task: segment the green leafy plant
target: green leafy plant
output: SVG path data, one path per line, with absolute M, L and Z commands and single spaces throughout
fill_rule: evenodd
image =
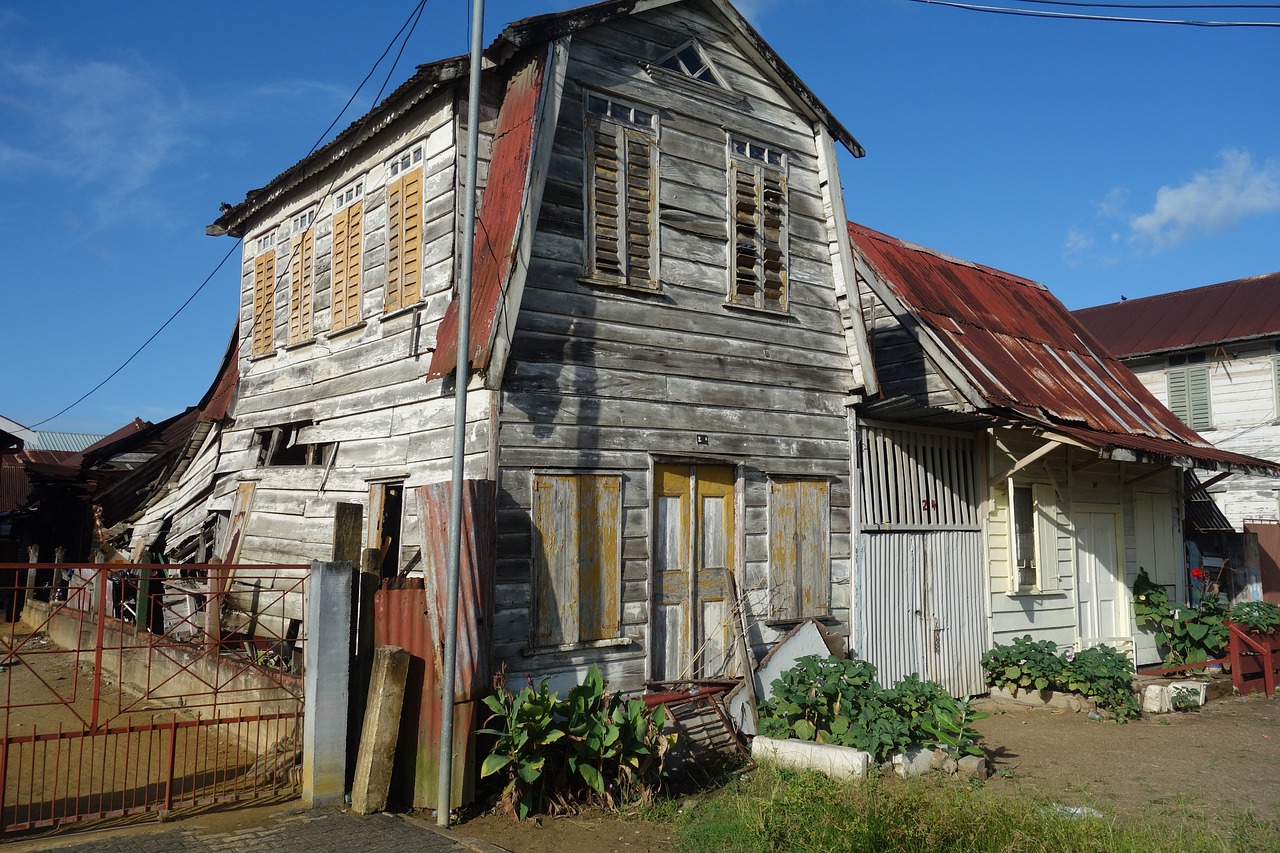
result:
M 664 757 L 677 736 L 664 734 L 665 707 L 650 709 L 639 699 L 624 700 L 616 694 L 609 694 L 598 668 L 593 664 L 583 683 L 573 687 L 562 701 L 545 680 L 535 689 L 531 683 L 515 694 L 508 689 L 504 671 L 494 677 L 494 692 L 483 700 L 492 713 L 479 733 L 495 738 L 493 748 L 481 766 L 481 778 L 504 772 L 507 780 L 500 797 L 506 811 L 520 818 L 539 811 L 570 812 L 577 803 L 594 803 L 614 809 L 623 803 L 651 800 L 662 779 Z
M 1229 616 L 1230 621 L 1238 624 L 1252 631 L 1262 634 L 1267 634 L 1280 632 L 1280 607 L 1265 601 L 1240 603 L 1231 609 Z
M 1217 596 L 1205 596 L 1195 608 L 1170 604 L 1166 590 L 1150 581 L 1144 569 L 1140 568 L 1133 587 L 1135 618 L 1138 625 L 1153 630 L 1156 645 L 1166 650 L 1166 662 L 1170 665 L 1196 663 L 1221 657 L 1226 650 L 1229 633 L 1226 623 L 1227 612 Z
M 1060 656 L 1056 645 L 1050 641 L 1033 641 L 1030 635 L 1025 635 L 1006 645 L 997 644 L 982 656 L 981 662 L 988 675 L 988 682 L 994 686 L 1007 688 L 1015 697 L 1020 689 L 1042 691 L 1050 689 L 1061 681 L 1065 665 L 1064 659 Z
M 1118 720 L 1123 721 L 1140 715 L 1141 705 L 1132 688 L 1133 666 L 1125 655 L 1107 646 L 1094 647 L 1078 652 L 1059 653 L 1055 644 L 1050 641 L 1034 641 L 1028 634 L 1005 645 L 997 644 L 981 657 L 991 685 L 1008 688 L 1014 696 L 1020 688 L 1039 691 L 1056 690 L 1081 694 L 1112 714 Z
M 1068 691 L 1078 693 L 1096 702 L 1098 706 L 1107 710 L 1118 720 L 1123 721 L 1140 716 L 1141 704 L 1133 689 L 1134 668 L 1127 656 L 1108 646 L 1102 645 L 1063 655 L 1066 663 L 1061 684 Z
M 1171 706 L 1174 711 L 1180 712 L 1193 711 L 1198 710 L 1200 706 L 1199 693 L 1198 689 L 1187 687 L 1178 687 L 1172 691 L 1171 698 Z
M 938 746 L 960 754 L 981 754 L 977 733 L 969 726 L 977 717 L 967 703 L 949 696 L 939 685 L 910 676 L 888 690 L 877 683 L 875 666 L 865 661 L 814 656 L 801 657 L 793 667 L 773 682 L 771 696 L 760 708 L 759 733 L 767 737 L 792 738 L 852 747 L 868 752 L 878 761 L 911 746 Z

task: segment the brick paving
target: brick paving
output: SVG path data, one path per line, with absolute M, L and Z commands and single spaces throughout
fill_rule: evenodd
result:
M 321 853 L 332 850 L 348 853 L 474 853 L 505 853 L 502 848 L 444 830 L 422 820 L 383 814 L 359 816 L 332 809 L 310 810 L 291 808 L 231 829 L 211 831 L 196 824 L 169 829 L 115 830 L 5 844 L 6 853 L 36 853 L 40 851 L 70 851 L 77 853 L 241 853 L 247 851 L 268 851 L 272 853 Z

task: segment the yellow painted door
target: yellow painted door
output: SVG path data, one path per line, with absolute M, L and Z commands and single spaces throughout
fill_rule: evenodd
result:
M 729 572 L 735 565 L 736 509 L 733 468 L 725 466 L 663 464 L 655 467 L 654 519 L 654 564 L 656 597 L 654 618 L 653 669 L 655 679 L 711 678 L 724 674 L 730 650 L 733 590 Z

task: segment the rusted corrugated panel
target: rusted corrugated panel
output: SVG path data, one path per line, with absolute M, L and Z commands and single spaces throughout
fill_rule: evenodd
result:
M 1076 310 L 1073 314 L 1111 353 L 1122 357 L 1202 346 L 1280 334 L 1280 272 Z
M 1231 465 L 1245 464 L 1280 474 L 1280 468 L 1263 461 L 1217 451 L 1164 407 L 1133 373 L 1103 347 L 1041 284 L 995 269 L 952 258 L 850 222 L 850 236 L 855 247 L 911 313 L 933 333 L 983 396 L 979 402 L 985 413 L 1040 423 L 1062 431 L 1072 428 L 1091 446 L 1120 446 L 1163 457 L 1187 457 Z
M 30 482 L 20 462 L 12 455 L 0 456 L 0 513 L 11 511 L 25 504 L 30 490 Z
M 494 334 L 497 328 L 507 282 L 514 267 L 526 197 L 530 190 L 531 166 L 538 130 L 536 121 L 547 62 L 545 53 L 538 53 L 509 80 L 499 115 L 489 172 L 477 225 L 473 255 L 470 336 L 470 363 L 476 369 L 487 367 Z M 443 377 L 457 367 L 459 305 L 456 298 L 450 304 L 438 329 L 428 378 Z

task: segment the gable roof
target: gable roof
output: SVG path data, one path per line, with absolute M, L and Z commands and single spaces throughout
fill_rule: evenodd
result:
M 1123 358 L 1270 336 L 1280 335 L 1280 272 L 1076 310 L 1073 315 L 1113 354 Z
M 727 0 L 607 0 L 563 12 L 530 17 L 510 23 L 485 51 L 485 60 L 496 68 L 504 68 L 513 57 L 588 27 L 676 3 L 705 3 L 717 11 L 737 33 L 742 44 L 757 53 L 780 85 L 811 118 L 822 123 L 856 157 L 864 156 L 866 151 Z M 469 56 L 457 56 L 418 66 L 416 73 L 378 104 L 335 137 L 260 188 L 249 191 L 241 203 L 224 207 L 221 216 L 206 228 L 207 235 L 242 237 L 253 218 L 273 201 L 329 167 L 341 164 L 348 156 L 429 95 L 465 80 L 470 70 Z
M 1103 347 L 1043 285 L 1003 271 L 953 258 L 850 222 L 850 239 L 879 282 L 870 286 L 917 320 L 960 380 L 958 389 L 975 409 L 991 417 L 1025 425 L 1115 458 L 1191 462 L 1201 468 L 1237 470 L 1280 476 L 1280 465 L 1216 449 L 1186 426 L 1149 392 L 1129 369 Z

